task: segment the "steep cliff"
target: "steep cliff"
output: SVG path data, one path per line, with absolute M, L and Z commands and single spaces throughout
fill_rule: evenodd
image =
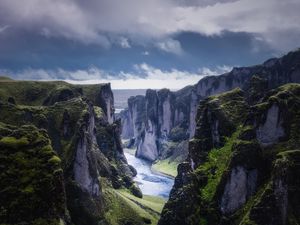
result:
M 190 224 L 273 224 L 298 224 L 300 220 L 299 213 L 299 202 L 294 199 L 299 199 L 300 167 L 300 137 L 298 132 L 300 124 L 300 84 L 287 84 L 268 92 L 257 102 L 253 103 L 253 97 L 248 93 L 238 89 L 223 94 L 210 97 L 200 102 L 196 119 L 196 130 L 194 138 L 189 142 L 189 154 L 187 160 L 178 166 L 178 173 L 169 200 L 163 210 L 159 225 L 175 224 L 181 225 Z M 249 87 L 252 91 L 254 87 Z
M 260 65 L 249 67 L 234 68 L 231 72 L 222 75 L 205 77 L 199 81 L 196 85 L 190 86 L 178 91 L 174 92 L 165 89 L 157 91 L 152 90 L 148 90 L 145 97 L 140 96 L 136 97 L 132 97 L 128 103 L 128 108 L 121 116 L 123 127 L 123 133 L 125 138 L 134 138 L 137 149 L 137 156 L 153 161 L 157 159 L 165 159 L 167 155 L 172 155 L 170 148 L 166 147 L 168 142 L 173 143 L 177 145 L 183 141 L 186 141 L 194 136 L 196 124 L 196 114 L 199 101 L 209 96 L 221 93 L 239 87 L 252 97 L 251 101 L 256 101 L 263 96 L 266 91 L 284 84 L 292 82 L 300 82 L 300 67 L 299 63 L 300 59 L 300 51 L 298 50 L 281 57 L 268 60 Z M 187 149 L 182 149 L 182 154 L 187 154 Z M 138 127 L 138 132 L 131 132 Z M 136 101 L 142 106 L 137 107 Z M 167 150 L 168 154 L 164 153 Z
M 13 185 L 20 183 L 20 189 L 7 196 L 5 208 L 1 208 L 1 213 L 7 224 L 73 224 L 77 225 L 108 224 L 142 224 L 156 220 L 158 216 L 153 217 L 149 212 L 128 198 L 120 197 L 121 190 L 131 196 L 141 198 L 142 194 L 132 179 L 135 172 L 133 168 L 128 165 L 122 149 L 120 136 L 121 130 L 120 121 L 114 121 L 113 95 L 109 84 L 97 85 L 73 85 L 63 82 L 44 82 L 0 80 L 0 121 L 5 124 L 1 125 L 1 146 L 5 144 L 5 148 L 1 148 L 0 152 L 1 156 L 6 154 L 10 147 L 15 148 L 16 154 L 11 156 L 10 160 L 17 160 L 20 153 L 20 163 L 28 148 L 28 154 L 24 160 L 28 160 L 17 169 L 22 173 L 19 177 L 14 175 L 15 171 L 13 161 L 5 161 L 5 169 L 0 171 L 1 176 L 8 180 L 5 187 L 1 181 L 0 191 L 14 191 Z M 40 136 L 38 132 L 50 138 L 44 144 L 50 150 L 48 155 L 39 154 L 41 146 L 35 144 L 34 139 L 28 139 L 27 136 Z M 28 202 L 23 199 L 22 190 L 27 190 L 27 186 L 23 185 L 23 174 L 24 174 L 29 193 L 24 197 L 32 195 L 32 199 L 36 198 L 41 208 L 35 212 L 37 205 L 25 206 Z M 29 185 L 50 185 L 43 190 L 48 194 L 43 195 L 43 191 Z M 53 163 L 57 163 L 57 168 L 51 167 L 52 158 L 48 163 L 48 156 L 53 158 Z M 31 176 L 31 171 L 42 170 L 40 174 Z M 34 164 L 30 165 L 29 160 L 36 160 L 42 165 Z M 117 208 L 124 207 L 128 210 L 111 210 Z M 45 176 L 46 181 L 40 180 L 40 176 Z M 11 201 L 13 197 L 16 202 L 14 207 Z M 22 127 L 21 131 L 12 127 Z M 9 132 L 7 128 L 18 130 Z M 49 208 L 42 206 L 49 203 Z M 13 174 L 6 174 L 7 170 Z M 15 179 L 11 183 L 9 179 Z

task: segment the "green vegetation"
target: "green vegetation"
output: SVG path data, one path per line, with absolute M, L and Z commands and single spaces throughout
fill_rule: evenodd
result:
M 65 196 L 63 191 L 62 174 L 60 159 L 53 150 L 50 145 L 50 139 L 44 131 L 40 130 L 33 126 L 14 127 L 0 123 L 0 160 L 1 168 L 5 168 L 5 172 L 0 172 L 1 188 L 1 193 L 0 200 L 1 204 L 0 213 L 0 222 L 8 224 L 24 224 L 24 220 L 31 224 L 44 225 L 48 224 L 59 225 L 60 218 L 65 216 L 65 209 L 64 204 L 65 200 Z
M 195 172 L 204 174 L 208 177 L 207 183 L 203 189 L 201 189 L 201 194 L 204 201 L 210 202 L 214 196 L 216 192 L 218 186 L 221 180 L 222 176 L 226 170 L 228 168 L 231 157 L 232 147 L 240 133 L 241 129 L 241 127 L 240 126 L 238 130 L 233 133 L 231 137 L 227 138 L 225 145 L 221 148 L 216 149 L 216 148 L 212 149 L 209 153 L 207 159 L 207 161 L 203 164 L 199 166 Z
M 5 76 L 4 76 L 0 76 L 0 82 L 12 81 L 14 80 L 9 77 Z
M 29 144 L 28 139 L 25 137 L 20 138 L 18 139 L 14 137 L 4 137 L 2 138 L 1 138 L 0 142 L 0 146 L 8 146 L 15 149 L 22 148 L 20 147 L 25 146 Z
M 1 82 L 0 89 L 0 100 L 5 102 L 11 97 L 15 100 L 16 104 L 21 105 L 39 106 L 44 105 L 52 105 L 57 102 L 64 101 L 77 97 L 82 96 L 86 97 L 90 100 L 96 105 L 100 106 L 97 99 L 101 99 L 100 93 L 102 89 L 105 85 L 101 84 L 89 85 L 74 85 L 61 81 L 53 81 L 49 82 L 37 81 L 18 81 L 3 77 L 0 81 Z
M 180 162 L 173 161 L 168 158 L 163 160 L 157 160 L 153 165 L 152 163 L 151 169 L 155 172 L 161 173 L 168 176 L 175 177 L 177 176 L 177 167 L 179 163 Z
M 121 190 L 117 190 L 117 192 L 136 203 L 139 204 L 143 205 L 145 208 L 149 208 L 153 211 L 159 214 L 160 213 L 161 213 L 163 206 L 166 200 L 160 197 L 144 195 L 142 199 L 135 196 L 130 193 L 125 189 L 119 189 Z
M 126 186 L 122 179 L 128 172 L 125 163 L 119 159 L 120 147 L 117 131 L 117 124 L 106 124 L 104 116 L 105 104 L 103 96 L 109 96 L 111 92 L 109 85 L 72 85 L 61 81 L 53 82 L 18 81 L 6 79 L 1 79 L 0 92 L 0 120 L 10 125 L 0 124 L 0 170 L 3 165 L 6 171 L 0 173 L 1 183 L 1 190 L 0 201 L 5 205 L 0 207 L 0 221 L 6 222 L 3 218 L 7 219 L 7 224 L 36 224 L 45 225 L 64 224 L 69 217 L 65 211 L 67 206 L 73 224 L 98 224 L 105 221 L 104 214 L 104 207 L 109 211 L 117 205 L 119 200 L 126 203 L 118 208 L 124 211 L 124 216 L 132 220 L 128 215 L 135 215 L 133 221 L 137 217 L 136 225 L 142 224 L 150 221 L 138 215 L 138 208 L 128 209 L 132 214 L 125 212 L 123 206 L 129 208 L 127 202 L 113 188 L 127 188 L 138 195 L 140 190 L 132 184 L 132 178 L 128 177 L 127 181 L 131 184 Z M 94 197 L 84 191 L 74 179 L 72 171 L 77 148 L 77 144 L 84 133 L 90 144 L 91 137 L 82 131 L 89 122 L 89 103 L 94 104 L 95 120 L 95 134 L 97 142 L 87 146 L 93 160 L 89 162 L 92 170 L 98 172 L 90 175 L 105 177 L 113 184 L 108 186 L 104 195 L 100 187 L 100 196 Z M 113 202 L 104 203 L 104 199 L 109 199 L 110 193 L 114 193 Z M 68 203 L 65 202 L 65 192 L 68 196 Z M 157 221 L 158 216 L 153 217 L 152 221 Z M 111 224 L 121 224 L 117 221 Z M 140 204 L 135 207 L 141 208 Z
M 97 118 L 102 118 L 104 116 L 104 112 L 103 111 L 100 107 L 96 106 L 94 106 L 94 108 L 95 114 Z
M 212 96 L 208 98 L 210 106 L 211 108 L 212 106 L 215 111 L 221 110 L 221 112 L 225 114 L 226 120 L 228 120 L 234 122 L 240 122 L 244 119 L 247 114 L 249 106 L 248 105 L 245 101 L 244 97 L 244 93 L 240 88 L 236 88 L 231 91 L 226 92 L 218 95 Z
M 145 224 L 149 224 L 156 225 L 158 221 L 160 213 L 165 202 L 166 201 L 158 197 L 148 196 L 144 196 L 143 198 L 139 198 L 131 194 L 128 190 L 124 189 L 115 190 L 108 187 L 104 187 L 103 192 L 105 197 L 105 201 L 107 204 L 108 210 L 105 214 L 105 217 L 109 224 L 114 225 L 124 224 L 129 223 L 135 225 Z

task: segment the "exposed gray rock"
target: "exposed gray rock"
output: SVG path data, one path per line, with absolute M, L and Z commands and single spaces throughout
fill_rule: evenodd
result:
M 279 107 L 275 104 L 274 104 L 268 109 L 267 113 L 265 123 L 260 125 L 256 131 L 256 135 L 259 142 L 264 146 L 272 145 L 273 144 L 278 141 L 278 139 L 284 136 L 285 134 L 284 130 L 282 126 L 282 120 L 280 117 L 280 112 Z
M 191 93 L 190 111 L 189 126 L 189 137 L 192 138 L 194 136 L 196 127 L 196 119 L 197 109 L 199 101 L 199 97 L 197 95 L 194 90 Z
M 97 170 L 91 165 L 91 158 L 95 147 L 98 151 L 98 147 L 95 134 L 95 118 L 93 108 L 90 104 L 89 109 L 89 118 L 86 125 L 81 126 L 81 137 L 77 145 L 76 155 L 75 159 L 74 168 L 74 175 L 75 181 L 79 184 L 82 189 L 86 191 L 90 194 L 94 196 L 100 196 L 100 187 L 98 179 L 99 174 Z
M 220 142 L 219 127 L 219 120 L 214 120 L 211 128 L 212 135 L 211 133 L 213 144 L 214 146 L 218 146 Z
M 287 220 L 288 201 L 288 191 L 287 184 L 280 178 L 279 178 L 274 181 L 274 193 L 276 197 L 278 207 L 279 207 L 281 222 L 282 225 L 285 225 Z
M 150 161 L 153 161 L 157 159 L 158 155 L 158 149 L 156 144 L 157 142 L 157 136 L 156 131 L 155 133 L 156 128 L 151 121 L 152 120 L 148 120 L 148 127 L 146 131 L 145 130 L 145 135 L 141 142 L 139 144 L 137 148 L 136 155 L 138 157 L 146 159 Z
M 115 118 L 114 117 L 114 99 L 113 95 L 109 82 L 109 84 L 105 84 L 101 89 L 101 94 L 100 92 L 101 97 L 101 101 L 103 101 L 100 105 L 104 110 L 107 117 L 107 120 L 109 124 L 111 124 L 113 123 Z
M 223 195 L 221 201 L 220 210 L 221 208 L 222 213 L 227 214 L 233 213 L 235 211 L 245 204 L 247 198 L 253 194 L 255 190 L 257 179 L 257 170 L 255 170 L 247 171 L 244 167 L 240 166 L 236 166 L 238 167 L 233 168 L 231 172 L 230 177 L 226 184 Z
M 134 130 L 133 126 L 132 115 L 128 109 L 124 109 L 126 110 L 121 111 L 120 116 L 122 124 L 122 132 L 121 134 L 123 139 L 129 139 L 133 137 L 134 137 Z
M 168 96 L 166 100 L 163 102 L 162 107 L 162 115 L 160 115 L 162 118 L 161 133 L 166 136 L 168 135 L 172 127 L 171 114 L 172 113 L 171 111 L 170 96 Z
M 156 101 L 144 103 L 149 100 L 150 95 L 143 96 L 144 100 L 143 107 L 135 108 L 136 104 L 131 104 L 131 102 L 137 102 L 142 96 L 132 97 L 128 103 L 131 116 L 126 117 L 122 122 L 124 129 L 124 137 L 129 137 L 128 133 L 132 134 L 132 132 L 128 132 L 131 126 L 134 130 L 132 137 L 136 140 L 136 146 L 141 147 L 146 145 L 138 143 L 141 141 L 147 143 L 151 142 L 146 138 L 156 139 L 157 147 L 151 150 L 160 152 L 160 144 L 168 139 L 170 131 L 175 127 L 184 127 L 190 139 L 194 136 L 196 125 L 195 121 L 197 108 L 200 100 L 212 95 L 219 94 L 237 88 L 244 90 L 248 89 L 250 85 L 250 81 L 253 76 L 258 74 L 263 80 L 267 80 L 265 89 L 269 90 L 283 84 L 291 82 L 299 82 L 300 72 L 298 63 L 299 59 L 298 54 L 291 53 L 285 57 L 289 60 L 282 59 L 271 59 L 260 65 L 249 67 L 233 68 L 233 71 L 217 76 L 211 76 L 203 78 L 196 84 L 192 86 L 188 86 L 176 92 L 172 92 L 166 89 L 151 92 L 155 93 L 150 98 L 156 98 Z M 266 124 L 261 126 L 257 132 L 262 144 L 270 144 L 285 134 L 280 123 L 274 123 L 279 126 L 274 127 L 272 116 L 276 114 L 271 109 Z M 158 129 L 157 136 L 154 138 L 153 135 L 147 135 L 147 124 L 150 119 L 153 125 Z M 156 108 L 155 112 L 150 115 L 147 112 L 151 108 Z M 149 147 L 144 149 L 139 149 L 139 152 L 145 151 L 149 151 Z M 144 139 L 140 138 L 145 134 Z

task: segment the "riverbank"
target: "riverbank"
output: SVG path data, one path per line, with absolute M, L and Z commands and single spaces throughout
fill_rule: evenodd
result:
M 177 176 L 177 167 L 179 163 L 177 162 L 171 162 L 167 159 L 163 160 L 158 160 L 154 163 L 151 166 L 151 170 L 153 173 L 161 175 L 166 176 L 173 179 Z
M 103 189 L 104 194 L 105 192 L 105 200 L 106 204 L 110 206 L 110 210 L 105 213 L 105 217 L 110 224 L 115 225 L 123 224 L 126 222 L 126 218 L 135 218 L 135 223 L 140 224 L 147 224 L 156 225 L 160 217 L 161 212 L 165 203 L 166 203 L 166 199 L 159 197 L 144 195 L 143 198 L 139 198 L 131 194 L 128 190 L 124 189 L 115 189 L 107 188 L 104 184 Z
M 131 149 L 124 148 L 124 152 L 126 159 L 127 157 L 128 164 L 132 165 L 137 171 L 137 174 L 134 180 L 138 185 L 144 195 L 149 195 L 154 196 L 161 197 L 165 199 L 168 199 L 170 191 L 174 183 L 174 179 L 170 176 L 168 175 L 160 174 L 151 170 L 151 163 L 142 159 L 136 158 L 134 155 L 134 151 L 135 150 Z

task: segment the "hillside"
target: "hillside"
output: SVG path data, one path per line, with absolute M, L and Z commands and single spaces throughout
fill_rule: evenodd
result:
M 0 194 L 1 209 L 0 217 L 1 224 L 58 224 L 90 225 L 97 224 L 156 224 L 163 202 L 152 199 L 144 200 L 141 192 L 132 179 L 135 173 L 135 169 L 128 165 L 120 141 L 120 123 L 114 120 L 114 98 L 109 84 L 93 85 L 73 85 L 63 82 L 16 81 L 9 79 L 1 79 L 0 86 L 0 143 L 1 177 Z M 147 206 L 153 201 L 158 201 L 155 213 Z M 132 200 L 136 197 L 142 200 Z
M 300 138 L 299 134 L 300 122 L 300 84 L 287 84 L 267 92 L 263 98 L 254 103 L 250 99 L 248 94 L 238 89 L 208 98 L 200 102 L 196 119 L 197 123 L 195 136 L 189 143 L 189 155 L 185 162 L 179 165 L 178 172 L 170 198 L 163 210 L 159 225 L 216 224 L 263 225 L 267 224 L 278 225 L 287 224 L 291 225 L 300 223 L 299 201 L 300 167 Z

